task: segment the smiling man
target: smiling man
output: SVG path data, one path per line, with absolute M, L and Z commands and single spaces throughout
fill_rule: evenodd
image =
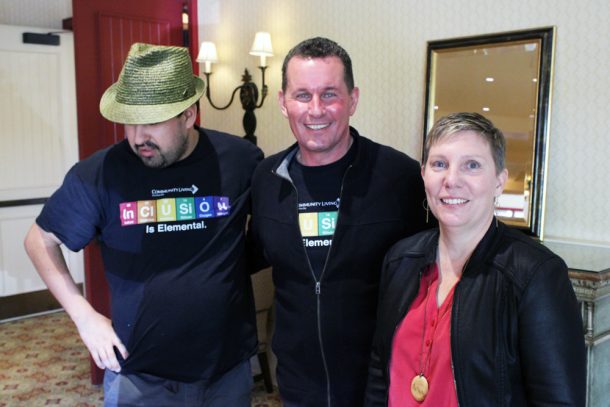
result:
M 188 49 L 137 43 L 132 46 L 117 82 L 107 89 L 100 102 L 100 112 L 107 120 L 124 125 L 126 139 L 98 152 L 76 164 L 65 177 L 63 184 L 49 199 L 26 238 L 26 249 L 41 277 L 72 319 L 97 366 L 104 370 L 104 403 L 105 407 L 130 405 L 163 406 L 248 407 L 252 381 L 249 360 L 256 350 L 255 316 L 244 248 L 246 218 L 248 213 L 251 174 L 262 157 L 261 151 L 252 144 L 234 136 L 197 127 L 198 102 L 204 91 L 204 82 L 193 73 Z M 111 320 L 95 310 L 81 294 L 69 273 L 60 246 L 77 251 L 94 239 L 99 240 L 111 296 Z
M 356 110 L 360 93 L 354 83 L 351 60 L 346 51 L 336 43 L 326 38 L 312 38 L 299 44 L 287 54 L 282 69 L 282 89 L 279 93 L 280 110 L 289 122 L 296 143 L 286 150 L 263 161 L 254 174 L 252 187 L 253 207 L 251 233 L 254 264 L 256 269 L 272 265 L 276 294 L 276 320 L 273 349 L 278 359 L 277 376 L 281 398 L 285 406 L 344 406 L 355 407 L 363 405 L 371 343 L 375 321 L 380 269 L 385 252 L 395 241 L 425 228 L 424 191 L 418 163 L 404 154 L 363 137 L 348 123 Z

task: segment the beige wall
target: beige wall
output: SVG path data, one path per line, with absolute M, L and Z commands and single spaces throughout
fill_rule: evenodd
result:
M 514 0 L 510 1 L 472 0 L 331 0 L 298 1 L 294 0 L 199 0 L 200 39 L 215 41 L 221 61 L 213 67 L 212 88 L 215 104 L 226 103 L 232 88 L 239 83 L 243 69 L 247 67 L 258 83 L 257 58 L 247 55 L 254 33 L 259 30 L 270 31 L 276 56 L 269 60 L 270 99 L 257 111 L 259 144 L 268 155 L 294 142 L 289 127 L 278 109 L 276 97 L 280 85 L 281 63 L 286 52 L 300 40 L 314 36 L 328 36 L 343 45 L 353 57 L 355 80 L 361 91 L 359 106 L 352 122 L 362 133 L 377 141 L 391 145 L 419 159 L 422 134 L 426 41 L 554 25 L 557 29 L 555 72 L 552 104 L 545 229 L 545 239 L 573 240 L 610 246 L 610 176 L 606 163 L 610 154 L 607 119 L 610 105 L 610 26 L 606 20 L 610 15 L 610 3 L 606 0 Z M 215 111 L 203 102 L 204 125 L 242 135 L 242 111 L 238 102 L 228 111 Z
M 556 56 L 550 143 L 545 230 L 545 238 L 586 241 L 610 247 L 610 177 L 606 164 L 610 151 L 607 120 L 610 103 L 610 25 L 606 22 L 610 12 L 610 3 L 606 0 L 534 0 L 493 1 L 489 0 L 311 0 L 307 2 L 292 0 L 199 0 L 200 30 L 201 40 L 215 40 L 221 61 L 213 67 L 212 88 L 216 104 L 228 102 L 230 90 L 239 83 L 243 69 L 247 67 L 258 82 L 257 58 L 247 55 L 255 30 L 266 30 L 272 33 L 276 57 L 269 59 L 270 95 L 263 108 L 257 111 L 259 144 L 268 155 L 288 146 L 293 140 L 287 124 L 277 107 L 276 95 L 279 87 L 281 62 L 287 50 L 301 40 L 316 35 L 328 36 L 343 45 L 352 55 L 357 85 L 361 88 L 360 104 L 352 122 L 364 134 L 380 142 L 391 145 L 418 159 L 421 148 L 426 41 L 552 25 L 557 27 Z M 0 0 L 0 23 L 61 28 L 61 19 L 71 15 L 71 0 Z M 204 125 L 242 135 L 242 109 L 237 102 L 228 111 L 216 112 L 203 102 Z
M 58 30 L 62 30 L 62 20 L 72 16 L 72 0 L 0 0 L 0 24 L 50 28 Z

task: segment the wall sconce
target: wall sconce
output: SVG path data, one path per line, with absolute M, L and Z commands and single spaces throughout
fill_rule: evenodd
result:
M 235 88 L 232 93 L 230 101 L 226 105 L 221 107 L 214 104 L 211 98 L 211 88 L 210 84 L 211 64 L 219 62 L 214 42 L 202 42 L 196 62 L 205 63 L 204 72 L 206 79 L 206 97 L 212 107 L 218 110 L 225 110 L 232 104 L 235 95 L 238 90 L 240 91 L 240 100 L 244 110 L 243 125 L 246 135 L 243 137 L 257 145 L 257 139 L 254 134 L 256 127 L 256 118 L 254 114 L 255 109 L 262 107 L 268 92 L 268 88 L 265 82 L 266 58 L 273 56 L 271 40 L 270 34 L 266 32 L 257 32 L 249 54 L 261 57 L 259 66 L 262 76 L 262 87 L 261 91 L 262 95 L 260 102 L 258 102 L 258 88 L 246 68 L 242 77 L 243 84 Z

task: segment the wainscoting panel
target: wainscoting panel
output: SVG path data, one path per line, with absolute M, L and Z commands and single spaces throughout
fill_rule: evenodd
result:
M 23 241 L 27 232 L 42 209 L 42 205 L 31 205 L 6 208 L 0 208 L 0 297 L 10 296 L 47 289 L 45 285 L 38 275 L 23 248 Z M 74 279 L 78 283 L 82 283 L 84 279 L 82 252 L 74 253 L 62 246 L 62 250 L 68 266 Z
M 18 26 L 0 25 L 0 121 L 2 128 L 0 139 L 0 160 L 2 167 L 0 174 L 0 298 L 43 290 L 46 288 L 28 258 L 23 247 L 23 239 L 42 207 L 41 203 L 60 185 L 66 172 L 78 159 L 73 34 L 69 32 L 59 33 L 60 45 L 25 44 L 22 39 L 25 32 L 45 34 L 57 30 Z M 72 253 L 64 249 L 66 260 L 77 283 L 83 282 L 82 254 Z
M 78 159 L 76 124 L 73 33 L 61 33 L 59 46 L 24 44 L 21 37 L 24 32 L 46 33 L 52 30 L 24 27 L 0 25 L 0 110 L 0 122 L 2 126 L 2 136 L 0 140 L 0 161 L 7 170 L 0 172 L 0 202 L 45 197 L 58 187 L 66 171 Z

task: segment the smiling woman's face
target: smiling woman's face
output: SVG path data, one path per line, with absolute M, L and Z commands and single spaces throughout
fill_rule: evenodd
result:
M 446 137 L 443 137 L 430 147 L 426 163 L 422 168 L 422 174 L 424 181 L 428 204 L 430 209 L 438 220 L 441 228 L 462 228 L 466 230 L 481 232 L 487 230 L 494 214 L 494 198 L 502 193 L 507 177 L 507 169 L 497 174 L 489 143 L 480 135 L 473 131 L 461 131 Z

